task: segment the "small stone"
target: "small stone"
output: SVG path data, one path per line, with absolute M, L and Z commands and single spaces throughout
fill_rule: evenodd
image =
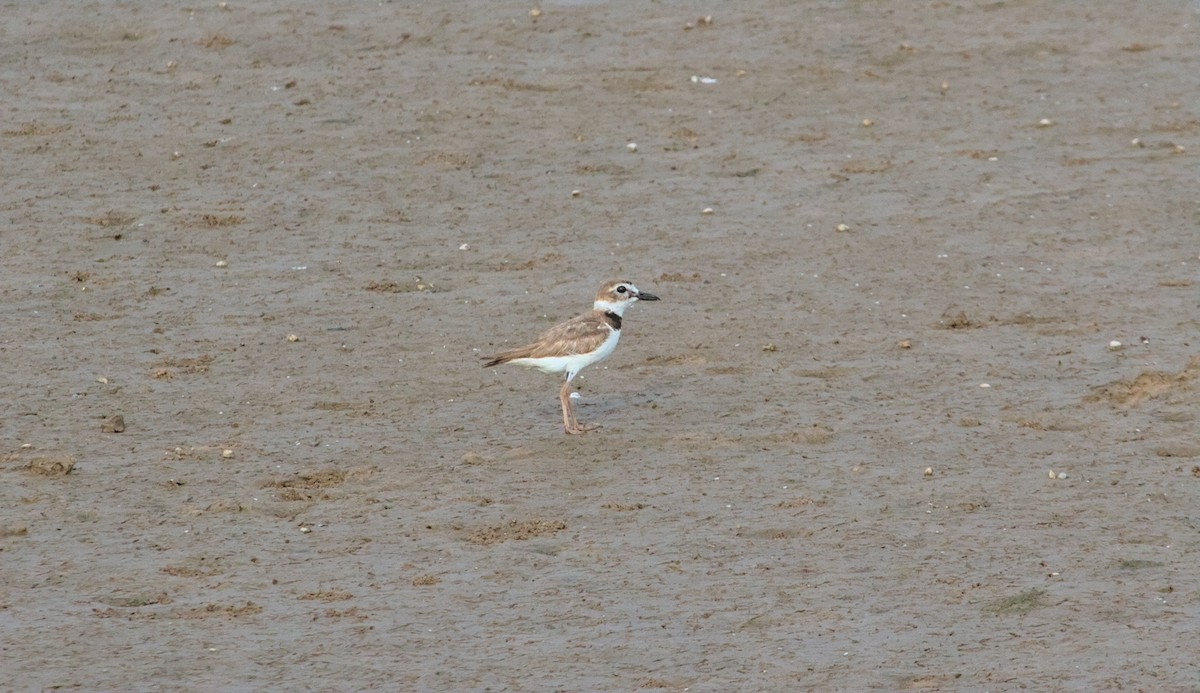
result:
M 108 384 L 108 379 L 104 376 L 100 376 L 96 378 L 96 382 L 103 384 Z
M 301 526 L 298 530 L 302 533 L 306 533 L 306 534 L 311 532 L 311 528 L 306 526 Z
M 777 351 L 776 345 L 772 343 L 768 343 L 762 347 L 762 351 L 767 352 L 773 352 Z
M 581 190 L 576 189 L 571 191 L 571 195 L 573 198 L 577 198 L 581 196 L 582 193 Z
M 30 460 L 27 466 L 28 470 L 33 473 L 48 476 L 64 476 L 70 473 L 73 469 L 75 462 L 73 458 L 66 456 L 56 456 L 48 457 L 36 457 Z
M 231 459 L 234 455 L 234 451 L 231 449 L 224 449 L 221 454 L 222 458 L 227 459 Z
M 222 268 L 227 267 L 228 265 L 227 261 L 223 260 L 222 260 L 215 262 L 215 267 Z
M 988 383 L 981 383 L 979 386 L 980 388 L 987 389 L 991 387 L 992 386 Z
M 627 150 L 631 152 L 638 152 L 638 146 L 635 142 L 631 142 L 626 145 Z
M 898 342 L 898 347 L 902 349 L 911 349 L 912 345 L 911 340 L 905 339 Z
M 701 214 L 706 215 L 710 215 L 714 213 L 714 212 L 713 208 L 709 207 L 705 207 L 701 212 Z
M 125 431 L 125 421 L 122 415 L 117 414 L 106 418 L 101 422 L 101 430 L 105 433 L 120 433 Z
M 0 526 L 0 537 L 22 536 L 26 536 L 28 532 L 28 526 L 23 524 L 4 524 Z
M 1041 127 L 1047 127 L 1052 125 L 1055 123 L 1050 119 L 1044 118 L 1039 121 L 1038 126 Z
M 839 232 L 845 233 L 850 231 L 851 227 L 844 223 L 840 223 L 834 228 Z
M 1052 479 L 1056 479 L 1056 476 L 1053 470 L 1048 470 L 1048 478 L 1054 480 Z
M 1067 473 L 1063 472 L 1059 472 L 1057 475 L 1057 479 L 1062 480 L 1064 480 L 1068 478 L 1068 477 Z
M 1108 349 L 1114 351 L 1119 350 L 1124 346 L 1121 342 L 1117 340 L 1112 340 L 1108 345 Z
M 536 19 L 540 17 L 543 11 L 539 8 L 534 8 L 530 10 L 529 14 L 531 18 Z
M 288 334 L 287 337 L 287 341 L 293 343 L 298 342 L 300 338 L 296 334 L 292 333 L 294 334 Z
M 868 118 L 864 118 L 861 122 L 862 126 L 865 127 L 869 127 L 873 126 L 874 122 L 872 119 Z
M 927 477 L 931 477 L 933 475 L 933 471 L 932 467 L 926 467 L 924 470 L 923 475 Z

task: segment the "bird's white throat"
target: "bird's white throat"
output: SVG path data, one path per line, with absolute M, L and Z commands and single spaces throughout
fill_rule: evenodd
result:
M 622 317 L 626 308 L 635 302 L 631 300 L 616 302 L 598 300 L 594 302 L 594 309 L 603 312 L 610 312 Z

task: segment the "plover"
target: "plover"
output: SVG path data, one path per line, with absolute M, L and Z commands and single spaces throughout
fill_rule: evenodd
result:
M 592 310 L 553 327 L 546 331 L 533 343 L 485 357 L 485 368 L 507 363 L 511 363 L 534 367 L 546 373 L 566 375 L 560 393 L 564 431 L 568 434 L 578 434 L 597 427 L 582 425 L 576 420 L 570 396 L 570 385 L 575 376 L 584 368 L 610 356 L 618 343 L 624 310 L 637 301 L 658 301 L 657 296 L 639 290 L 631 282 L 619 280 L 605 283 L 596 295 Z

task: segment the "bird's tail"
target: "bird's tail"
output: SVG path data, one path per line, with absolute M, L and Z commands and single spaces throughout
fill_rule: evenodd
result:
M 506 363 L 512 360 L 515 357 L 509 353 L 502 353 L 493 355 L 481 357 L 486 361 L 483 365 L 484 368 L 492 367 Z

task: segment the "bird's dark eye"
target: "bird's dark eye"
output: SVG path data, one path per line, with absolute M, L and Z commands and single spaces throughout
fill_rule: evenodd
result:
M 617 287 L 616 292 L 617 290 L 617 293 L 623 294 L 627 292 L 627 291 L 626 287 L 622 285 L 622 286 Z

